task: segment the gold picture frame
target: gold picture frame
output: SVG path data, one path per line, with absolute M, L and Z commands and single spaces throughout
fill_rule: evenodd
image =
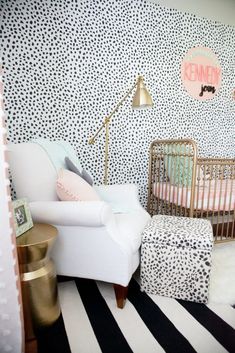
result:
M 13 208 L 14 221 L 15 227 L 16 237 L 20 236 L 28 230 L 33 227 L 33 223 L 29 207 L 26 198 L 21 198 L 23 199 L 19 199 L 12 202 Z

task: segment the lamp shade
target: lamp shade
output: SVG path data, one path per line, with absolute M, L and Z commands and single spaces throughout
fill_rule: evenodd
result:
M 133 98 L 132 105 L 133 109 L 142 109 L 146 108 L 151 107 L 153 106 L 153 102 L 151 96 L 148 91 L 144 83 L 144 80 L 142 76 L 140 76 L 138 77 L 137 88 Z

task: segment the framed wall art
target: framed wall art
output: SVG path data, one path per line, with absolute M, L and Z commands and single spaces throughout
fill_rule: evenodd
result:
M 15 225 L 16 237 L 20 236 L 22 234 L 28 230 L 33 227 L 33 223 L 29 207 L 27 201 L 28 200 L 24 198 L 14 201 L 13 202 L 13 209 L 14 221 Z
M 213 98 L 218 92 L 220 88 L 221 84 L 222 72 L 220 64 L 217 56 L 210 48 L 204 47 L 196 47 L 189 49 L 181 63 L 181 77 L 184 88 L 188 92 L 190 96 L 198 100 L 205 101 Z

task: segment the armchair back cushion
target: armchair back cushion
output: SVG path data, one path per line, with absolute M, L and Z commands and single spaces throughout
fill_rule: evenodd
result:
M 17 191 L 17 198 L 26 197 L 30 201 L 53 201 L 58 200 L 56 189 L 56 183 L 58 171 L 62 168 L 66 168 L 65 157 L 69 156 L 70 160 L 79 168 L 82 170 L 80 163 L 71 145 L 65 141 L 50 141 L 46 139 L 38 139 L 31 142 L 16 144 L 10 144 L 9 146 L 10 154 L 9 152 L 10 168 L 15 188 Z
M 58 200 L 56 192 L 56 187 L 57 171 L 49 158 L 45 150 L 43 150 L 37 143 L 23 143 L 19 144 L 9 144 L 9 156 L 10 168 L 15 189 L 17 190 L 17 198 L 26 197 L 30 201 L 53 201 Z

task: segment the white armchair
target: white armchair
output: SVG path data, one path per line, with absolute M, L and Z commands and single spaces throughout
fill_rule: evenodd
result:
M 58 275 L 62 275 L 88 278 L 113 283 L 117 301 L 117 306 L 121 308 L 124 306 L 129 280 L 139 265 L 140 255 L 139 250 L 141 242 L 141 234 L 143 229 L 150 217 L 140 204 L 138 198 L 138 191 L 136 186 L 131 184 L 123 185 L 104 185 L 95 187 L 97 192 L 101 195 L 102 201 L 59 201 L 56 192 L 56 184 L 57 172 L 47 152 L 39 145 L 34 143 L 9 144 L 9 152 L 10 167 L 14 185 L 18 198 L 26 197 L 28 199 L 32 216 L 34 222 L 48 223 L 57 227 L 59 235 L 51 255 L 55 263 Z M 61 168 L 65 168 L 63 155 L 60 160 Z

